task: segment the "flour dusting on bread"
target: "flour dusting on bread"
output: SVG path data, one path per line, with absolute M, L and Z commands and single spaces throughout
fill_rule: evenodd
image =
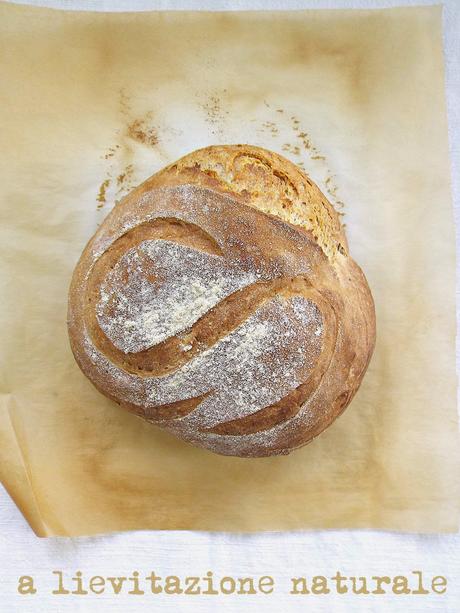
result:
M 321 315 L 313 303 L 299 296 L 287 300 L 274 299 L 264 305 L 235 330 L 174 373 L 166 377 L 150 378 L 145 381 L 149 397 L 153 406 L 173 403 L 185 399 L 206 395 L 196 409 L 188 415 L 177 420 L 175 427 L 182 429 L 201 429 L 251 414 L 278 401 L 307 378 L 319 355 L 321 347 L 321 339 L 312 332 L 321 322 Z
M 165 240 L 145 241 L 124 254 L 107 276 L 101 288 L 101 300 L 97 308 L 99 324 L 114 345 L 125 353 L 142 351 L 188 328 L 210 309 L 231 293 L 255 282 L 258 278 L 257 271 L 245 271 L 234 261 Z

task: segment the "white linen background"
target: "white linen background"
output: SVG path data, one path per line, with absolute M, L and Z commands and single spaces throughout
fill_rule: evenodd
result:
M 241 611 L 288 612 L 311 610 L 317 612 L 414 612 L 437 611 L 451 613 L 460 611 L 460 535 L 420 535 L 375 531 L 315 531 L 264 533 L 252 535 L 182 531 L 145 531 L 118 533 L 94 537 L 40 539 L 36 537 L 4 489 L 0 487 L 0 612 L 33 611 L 59 612 L 76 611 L 178 611 L 207 612 L 213 610 L 236 613 Z M 269 595 L 243 596 L 219 596 L 117 595 L 58 596 L 50 594 L 55 585 L 51 571 L 59 569 L 69 576 L 80 569 L 87 578 L 94 575 L 126 575 L 137 569 L 143 576 L 153 570 L 160 575 L 204 575 L 211 569 L 216 576 L 274 576 L 275 592 Z M 58 8 L 88 10 L 213 10 L 337 8 L 382 8 L 400 6 L 432 5 L 435 1 L 323 0 L 86 0 L 31 0 L 27 2 L 9 1 Z M 411 570 L 422 570 L 426 576 L 442 575 L 448 578 L 448 589 L 444 595 L 403 596 L 343 595 L 292 596 L 288 594 L 290 576 L 334 575 L 338 569 L 346 576 L 409 575 Z M 460 0 L 445 0 L 443 14 L 452 181 L 457 248 L 460 247 Z M 17 580 L 20 575 L 34 575 L 38 594 L 21 597 L 17 592 Z M 459 290 L 460 268 L 457 260 L 457 322 L 460 322 Z M 457 337 L 457 373 L 460 362 L 459 342 Z

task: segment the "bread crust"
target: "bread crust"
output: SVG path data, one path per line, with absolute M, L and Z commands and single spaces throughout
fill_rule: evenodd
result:
M 354 396 L 366 371 L 375 343 L 375 314 L 372 296 L 363 272 L 348 254 L 348 245 L 337 213 L 312 181 L 291 162 L 272 152 L 246 145 L 208 147 L 190 154 L 151 177 L 115 206 L 86 247 L 74 271 L 69 293 L 68 327 L 71 347 L 79 367 L 101 392 L 134 413 L 189 442 L 221 454 L 254 457 L 285 454 L 311 441 L 337 418 Z
M 259 147 L 248 145 L 216 145 L 200 149 L 186 155 L 168 166 L 148 179 L 133 192 L 140 195 L 146 190 L 156 187 L 172 186 L 186 183 L 209 188 L 236 198 L 243 203 L 310 231 L 326 254 L 332 258 L 339 251 L 344 254 L 348 254 L 348 243 L 337 212 L 317 186 L 299 167 L 279 154 Z

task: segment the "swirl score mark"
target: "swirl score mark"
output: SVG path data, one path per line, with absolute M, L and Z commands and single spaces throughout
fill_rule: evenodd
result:
M 244 446 L 254 443 L 270 446 L 279 431 L 299 417 L 303 404 L 316 390 L 329 366 L 337 333 L 335 324 L 326 326 L 323 315 L 335 323 L 334 312 L 326 299 L 308 281 L 308 262 L 291 258 L 262 257 L 242 240 L 228 244 L 228 228 L 210 233 L 194 212 L 194 194 L 188 194 L 183 210 L 158 210 L 152 218 L 137 220 L 134 226 L 120 233 L 102 253 L 97 254 L 87 275 L 86 350 L 91 359 L 110 381 L 115 397 L 134 407 L 146 418 L 192 442 L 223 451 L 233 449 L 237 440 Z M 219 195 L 218 209 L 225 205 L 227 198 Z

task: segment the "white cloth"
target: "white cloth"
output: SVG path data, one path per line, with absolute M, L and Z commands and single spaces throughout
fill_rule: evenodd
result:
M 293 611 L 338 612 L 383 611 L 392 613 L 436 611 L 454 613 L 460 612 L 460 535 L 415 535 L 370 531 L 322 531 L 244 535 L 217 533 L 147 531 L 115 534 L 86 538 L 60 538 L 40 539 L 35 536 L 5 491 L 0 489 L 0 611 L 30 611 L 62 612 L 71 611 L 158 611 L 287 612 Z M 176 596 L 162 594 L 128 595 L 125 590 L 116 596 L 108 590 L 102 595 L 52 595 L 57 580 L 52 570 L 60 570 L 69 577 L 79 570 L 86 576 L 125 576 L 137 570 L 144 577 L 154 570 L 158 575 L 203 576 L 211 570 L 216 577 L 229 576 L 236 577 L 269 575 L 275 579 L 274 592 L 266 595 Z M 433 1 L 380 1 L 236 0 L 232 1 L 220 0 L 30 0 L 28 4 L 70 9 L 105 10 L 203 9 L 211 10 L 242 9 L 356 8 L 377 8 L 429 4 Z M 331 593 L 324 595 L 290 595 L 290 577 L 319 575 L 332 576 L 339 570 L 344 576 L 400 575 L 411 576 L 411 571 L 420 570 L 430 579 L 436 575 L 447 576 L 447 593 L 422 595 L 356 595 Z M 458 246 L 460 242 L 460 4 L 457 0 L 445 0 L 444 5 L 444 29 L 453 196 Z M 33 575 L 37 594 L 20 596 L 17 591 L 18 579 L 22 575 Z

